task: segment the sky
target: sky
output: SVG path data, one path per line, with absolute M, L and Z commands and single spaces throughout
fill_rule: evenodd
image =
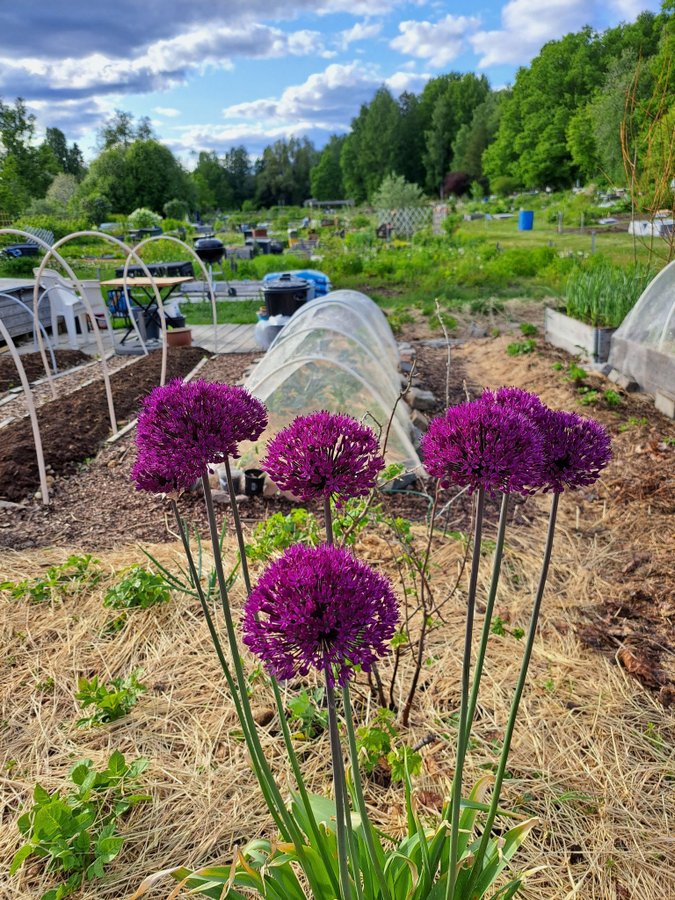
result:
M 201 149 L 222 153 L 242 143 L 253 157 L 279 138 L 307 137 L 320 149 L 332 134 L 348 132 L 351 120 L 384 84 L 397 96 L 404 91 L 420 92 L 429 79 L 451 71 L 485 73 L 494 89 L 512 83 L 518 66 L 527 65 L 545 43 L 588 25 L 600 31 L 635 18 L 642 10 L 659 11 L 660 0 L 478 0 L 472 5 L 436 0 L 247 0 L 35 0 L 0 0 L 0 98 L 9 103 L 21 95 L 41 128 L 60 127 L 70 142 L 77 141 L 88 160 L 95 154 L 97 130 L 116 108 L 151 118 L 156 135 L 189 166 Z

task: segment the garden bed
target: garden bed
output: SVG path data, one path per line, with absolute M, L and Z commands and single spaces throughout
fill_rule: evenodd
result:
M 14 387 L 20 387 L 20 380 L 14 360 L 8 352 L 0 356 L 0 393 L 4 393 Z M 78 350 L 55 350 L 54 353 L 59 373 L 64 372 L 71 368 L 91 362 L 93 358 Z M 43 360 L 39 352 L 20 355 L 29 383 L 46 377 Z M 50 363 L 52 358 L 47 353 L 47 358 Z
M 42 405 L 37 412 L 46 464 L 52 477 L 73 472 L 82 461 L 95 455 L 101 444 L 110 433 L 110 424 L 103 380 L 101 379 L 72 393 Z M 26 418 L 4 428 L 2 432 L 3 454 L 0 464 L 0 498 L 17 502 L 35 493 L 39 483 L 38 469 L 31 426 Z M 111 377 L 111 384 L 118 426 L 137 414 L 141 400 L 159 381 L 161 365 L 161 354 L 155 353 L 136 361 Z M 185 376 L 207 352 L 197 348 L 180 348 L 169 351 L 167 358 L 167 379 Z
M 451 404 L 505 382 L 538 392 L 549 405 L 593 415 L 612 431 L 615 458 L 599 483 L 562 501 L 550 579 L 504 789 L 504 806 L 540 820 L 514 861 L 516 870 L 531 870 L 522 893 L 523 900 L 549 900 L 570 895 L 596 900 L 660 900 L 675 892 L 675 876 L 668 864 L 672 826 L 672 714 L 665 708 L 675 682 L 673 635 L 675 588 L 667 536 L 675 505 L 675 488 L 664 476 L 675 454 L 675 428 L 643 397 L 623 394 L 614 409 L 600 399 L 591 408 L 581 407 L 577 384 L 568 378 L 566 355 L 538 341 L 533 351 L 514 357 L 505 352 L 511 336 L 468 340 L 453 351 L 450 379 L 446 381 L 446 350 L 425 345 L 422 323 L 416 321 L 402 336 L 415 339 L 421 383 L 435 391 L 441 410 L 447 385 Z M 145 782 L 153 800 L 125 822 L 126 844 L 105 880 L 84 886 L 82 900 L 112 900 L 132 894 L 147 874 L 176 864 L 230 863 L 234 847 L 271 830 L 196 600 L 179 594 L 160 608 L 131 611 L 116 633 L 107 627 L 117 614 L 102 606 L 102 594 L 128 564 L 144 561 L 139 540 L 174 572 L 181 557 L 167 503 L 134 491 L 128 476 L 135 452 L 131 434 L 103 450 L 87 467 L 55 481 L 53 506 L 7 510 L 0 545 L 31 549 L 2 555 L 6 577 L 16 579 L 43 572 L 46 564 L 63 561 L 73 549 L 88 549 L 101 559 L 104 581 L 80 597 L 52 605 L 8 602 L 5 639 L 12 655 L 1 679 L 7 728 L 3 736 L 9 765 L 0 858 L 9 859 L 18 846 L 17 805 L 28 801 L 36 780 L 52 791 L 62 785 L 75 758 L 107 759 L 111 748 L 151 759 Z M 521 649 L 514 631 L 526 626 L 546 529 L 548 497 L 533 497 L 514 505 L 505 551 L 507 563 L 495 611 L 504 627 L 490 639 L 484 694 L 478 708 L 467 781 L 494 770 Z M 432 735 L 413 797 L 417 806 L 435 814 L 448 788 L 456 729 L 465 587 L 452 596 L 464 543 L 451 535 L 433 542 L 432 569 L 435 585 L 450 595 L 441 626 L 432 635 L 411 724 L 401 737 L 410 746 Z M 148 690 L 128 717 L 97 731 L 76 729 L 73 693 L 79 676 L 126 674 L 138 666 Z M 253 712 L 266 724 L 262 737 L 265 755 L 284 785 L 287 773 L 269 686 L 256 680 Z M 393 835 L 406 829 L 399 789 L 367 780 L 367 802 L 377 824 Z M 313 791 L 328 791 L 327 735 L 297 742 L 303 769 Z M 35 862 L 7 882 L 8 899 L 35 900 L 54 882 Z M 357 554 L 396 578 L 392 549 L 376 529 L 362 536 Z M 242 354 L 210 359 L 199 374 L 211 380 L 237 381 L 255 357 Z M 388 509 L 423 525 L 428 512 L 427 498 L 409 494 L 384 499 Z M 288 502 L 255 500 L 240 509 L 248 528 L 272 513 L 290 509 Z M 449 532 L 468 532 L 471 506 L 464 494 L 450 507 Z M 205 533 L 202 497 L 181 497 L 181 510 Z M 355 691 L 357 714 L 362 715 L 369 702 L 366 678 L 359 678 Z M 238 579 L 232 597 L 237 621 L 244 592 Z M 602 376 L 590 373 L 587 384 L 602 399 Z M 234 561 L 235 543 L 229 530 L 224 549 L 228 565 Z M 479 598 L 485 597 L 489 566 L 481 566 Z M 172 889 L 166 880 L 149 896 L 166 897 Z M 495 539 L 493 515 L 486 524 L 486 541 Z M 228 506 L 218 508 L 218 518 L 231 525 Z M 411 677 L 408 659 L 402 677 Z

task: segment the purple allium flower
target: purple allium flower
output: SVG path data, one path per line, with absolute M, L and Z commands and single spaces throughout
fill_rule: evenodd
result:
M 387 644 L 393 636 L 398 619 L 397 603 L 389 581 L 343 548 L 327 545 L 313 548 L 298 544 L 290 548 L 265 571 L 246 603 L 243 628 L 243 641 L 266 665 L 278 679 L 287 679 L 305 675 L 313 668 L 326 673 L 330 684 L 344 684 L 351 676 L 357 664 L 368 672 L 376 660 L 388 651 Z
M 546 412 L 547 408 L 536 394 L 524 390 L 516 387 L 501 387 L 496 390 L 485 389 L 481 396 L 480 401 L 495 403 L 500 406 L 507 407 L 518 412 L 535 421 Z
M 543 486 L 544 491 L 560 493 L 567 489 L 573 490 L 594 483 L 611 458 L 611 441 L 607 430 L 597 421 L 570 412 L 547 410 L 539 422 L 545 451 Z
M 541 469 L 543 462 L 542 437 L 534 422 L 526 416 L 510 407 L 488 402 L 481 399 L 449 408 L 445 414 L 432 420 L 421 444 L 425 468 L 446 487 L 451 483 L 470 488 L 470 493 L 481 487 L 491 494 L 497 491 L 528 494 L 541 483 Z
M 267 425 L 266 408 L 243 388 L 220 383 L 212 383 L 201 380 L 186 383 L 175 379 L 167 385 L 155 388 L 146 398 L 138 422 L 136 441 L 138 449 L 138 458 L 132 473 L 138 489 L 165 492 L 164 484 L 171 485 L 171 490 L 181 490 L 189 487 L 206 472 L 209 464 L 238 456 L 238 442 L 245 440 L 256 440 Z
M 385 467 L 375 432 L 350 416 L 322 411 L 297 418 L 286 428 L 279 432 L 268 444 L 266 457 L 260 465 L 280 489 L 289 491 L 295 496 L 304 501 L 319 497 L 334 496 L 337 500 L 366 495 L 374 487 L 378 474 Z

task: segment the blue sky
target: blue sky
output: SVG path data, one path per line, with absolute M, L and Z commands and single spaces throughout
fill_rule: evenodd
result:
M 642 10 L 659 11 L 659 0 L 481 0 L 474 6 L 430 0 L 223 0 L 116 0 L 111 4 L 93 0 L 24 0 L 20 3 L 4 0 L 0 6 L 0 97 L 7 102 L 23 95 L 41 127 L 58 126 L 91 157 L 97 128 L 116 108 L 151 117 L 157 136 L 187 163 L 201 149 L 223 153 L 234 145 L 244 144 L 253 156 L 279 137 L 307 136 L 320 148 L 331 134 L 346 132 L 352 119 L 383 83 L 396 95 L 405 90 L 420 92 L 428 79 L 450 71 L 485 73 L 494 88 L 510 83 L 519 65 L 526 65 L 546 42 L 588 24 L 598 30 L 634 19 Z

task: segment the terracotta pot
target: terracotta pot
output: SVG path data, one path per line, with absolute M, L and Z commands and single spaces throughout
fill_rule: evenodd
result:
M 184 347 L 192 345 L 192 333 L 190 328 L 179 328 L 167 331 L 166 336 L 168 347 Z

